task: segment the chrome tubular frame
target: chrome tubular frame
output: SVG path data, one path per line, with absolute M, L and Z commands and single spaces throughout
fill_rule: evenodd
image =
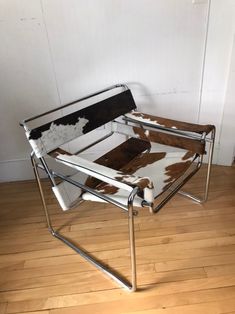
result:
M 202 159 L 201 157 L 197 164 L 194 170 L 191 171 L 182 181 L 182 182 L 177 185 L 175 189 L 171 190 L 171 192 L 153 209 L 153 213 L 157 213 L 173 196 L 177 193 L 181 194 L 180 189 L 201 167 L 202 163 Z
M 77 246 L 67 239 L 57 231 L 53 227 L 51 221 L 42 186 L 42 184 L 38 169 L 43 169 L 48 175 L 53 184 L 55 183 L 54 176 L 58 176 L 62 179 L 65 179 L 73 185 L 75 181 L 69 179 L 59 174 L 51 173 L 47 166 L 45 160 L 41 160 L 42 166 L 36 162 L 34 153 L 32 151 L 31 156 L 31 160 L 34 172 L 39 190 L 42 203 L 46 218 L 48 228 L 51 234 L 58 239 L 78 253 L 82 257 L 111 278 L 115 281 L 120 285 L 130 291 L 136 291 L 137 287 L 136 264 L 135 242 L 134 217 L 136 213 L 133 208 L 133 202 L 135 197 L 139 190 L 137 187 L 133 188 L 133 189 L 128 198 L 127 207 L 117 202 L 111 202 L 115 205 L 123 209 L 127 210 L 128 214 L 128 223 L 129 241 L 130 253 L 131 275 L 131 283 L 124 279 L 118 274 L 114 271 L 110 269 L 92 256 Z M 111 203 L 108 199 L 105 198 L 105 200 Z
M 136 263 L 135 240 L 134 217 L 138 212 L 134 210 L 133 205 L 134 200 L 139 191 L 138 187 L 133 188 L 128 198 L 126 205 L 122 204 L 119 202 L 72 179 L 59 173 L 50 170 L 44 158 L 40 158 L 36 161 L 35 153 L 31 152 L 31 160 L 41 199 L 46 218 L 48 228 L 51 234 L 78 253 L 82 257 L 122 286 L 130 291 L 136 291 L 137 287 Z M 72 184 L 119 208 L 124 210 L 128 215 L 128 224 L 129 246 L 130 254 L 131 280 L 130 282 L 123 278 L 113 270 L 104 265 L 102 262 L 97 260 L 91 255 L 77 246 L 53 228 L 43 189 L 41 179 L 39 173 L 39 169 L 40 169 L 46 172 L 53 186 L 56 186 L 55 177 L 59 178 Z M 160 132 L 169 134 L 173 133 L 179 136 L 191 139 L 205 141 L 209 146 L 209 151 L 207 171 L 205 183 L 205 188 L 203 197 L 199 198 L 188 193 L 180 190 L 183 185 L 200 169 L 203 159 L 203 155 L 198 155 L 195 159 L 195 163 L 193 169 L 185 174 L 181 182 L 177 182 L 177 186 L 172 188 L 159 204 L 154 209 L 152 203 L 150 204 L 143 202 L 143 207 L 149 207 L 153 213 L 157 213 L 177 192 L 182 195 L 188 197 L 197 202 L 202 203 L 207 200 L 210 180 L 210 176 L 213 154 L 215 135 L 215 128 L 210 133 L 210 137 L 205 134 L 193 134 L 193 132 L 185 132 L 169 128 L 165 128 L 160 126 L 154 126 L 147 122 L 139 122 L 133 119 L 125 117 L 123 125 L 138 124 L 142 127 L 145 126 L 151 130 L 158 129 Z M 125 84 L 118 84 L 102 90 L 67 104 L 48 111 L 44 113 L 22 121 L 21 124 L 25 129 L 26 131 L 29 130 L 26 123 L 67 107 L 92 97 L 116 88 L 129 89 Z M 74 154 L 78 154 L 99 143 L 112 135 L 116 131 L 112 130 L 110 132 L 92 143 L 84 147 Z M 125 135 L 127 138 L 131 135 L 118 131 L 117 133 Z M 115 124 L 120 124 L 120 122 L 116 120 Z
M 81 149 L 77 150 L 79 151 L 74 152 L 74 155 L 80 154 L 81 153 L 95 145 L 99 143 L 113 135 L 114 132 L 110 131 L 112 132 L 110 132 L 102 137 L 98 139 L 90 144 L 86 146 Z
M 212 163 L 214 146 L 215 134 L 215 130 L 214 128 L 211 132 L 211 137 L 209 138 L 205 138 L 205 141 L 208 143 L 209 147 L 208 159 L 207 170 L 205 181 L 205 185 L 203 194 L 202 198 L 197 197 L 187 192 L 183 191 L 178 191 L 179 194 L 185 197 L 187 197 L 199 203 L 204 203 L 208 198 L 209 187 L 210 181 L 211 167 Z
M 81 98 L 66 104 L 55 108 L 55 109 L 50 110 L 43 113 L 26 119 L 21 121 L 20 124 L 20 126 L 24 127 L 26 131 L 28 128 L 26 124 L 26 123 L 37 119 L 47 115 L 65 108 L 75 104 L 86 100 L 92 97 L 93 97 L 97 96 L 101 94 L 109 91 L 116 88 L 124 88 L 122 89 L 127 90 L 129 89 L 127 85 L 123 84 L 116 84 L 104 89 Z
M 177 193 L 183 196 L 191 199 L 199 203 L 203 203 L 207 200 L 208 196 L 210 179 L 211 167 L 212 163 L 214 146 L 215 136 L 215 127 L 210 133 L 210 137 L 206 137 L 206 133 L 196 135 L 188 133 L 186 133 L 183 131 L 167 128 L 159 126 L 155 126 L 147 122 L 140 122 L 130 118 L 125 117 L 123 119 L 128 126 L 128 122 L 137 124 L 141 127 L 145 126 L 152 130 L 156 129 L 163 133 L 171 133 L 176 134 L 179 136 L 191 139 L 195 139 L 203 141 L 209 145 L 208 161 L 207 172 L 205 182 L 204 194 L 202 198 L 200 198 L 189 193 L 184 191 L 181 191 L 180 188 L 199 170 L 201 166 L 203 161 L 203 157 L 201 156 L 200 160 L 197 165 L 195 169 L 174 189 L 154 208 L 150 212 L 156 213 Z M 122 123 L 116 121 L 117 125 Z M 126 134 L 118 131 L 119 134 Z
M 154 125 L 145 121 L 139 121 L 128 117 L 124 117 L 123 120 L 126 122 L 130 122 L 136 124 L 137 124 L 141 127 L 145 126 L 149 128 L 151 131 L 151 129 L 156 130 L 156 129 L 161 132 L 164 133 L 171 133 L 176 134 L 182 137 L 192 139 L 199 140 L 203 137 L 199 134 L 193 134 L 193 132 L 187 132 L 176 129 L 169 128 L 158 125 Z
M 40 176 L 38 171 L 38 167 L 34 157 L 34 152 L 32 152 L 31 155 L 31 160 L 33 169 L 35 176 L 39 191 L 43 207 L 46 218 L 48 228 L 51 233 L 54 234 L 54 231 L 51 223 L 51 219 L 50 218 L 48 209 L 46 203 L 42 186 Z

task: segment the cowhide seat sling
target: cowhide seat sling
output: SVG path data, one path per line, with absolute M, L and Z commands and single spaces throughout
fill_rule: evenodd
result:
M 25 130 L 26 136 L 32 148 L 31 159 L 46 216 L 47 222 L 50 232 L 120 284 L 130 290 L 135 291 L 137 287 L 134 227 L 134 217 L 137 213 L 139 208 L 149 209 L 150 213 L 157 213 L 171 197 L 178 192 L 198 202 L 203 202 L 207 199 L 215 133 L 215 127 L 211 125 L 202 125 L 177 121 L 138 112 L 130 89 L 125 85 L 119 84 L 23 121 L 21 123 Z M 62 209 L 67 210 L 78 205 L 85 200 L 100 202 L 107 202 L 115 205 L 127 212 L 130 246 L 131 274 L 131 281 L 129 282 L 94 258 L 60 234 L 57 230 L 53 229 L 39 174 L 40 168 L 46 172 L 52 185 L 52 189 Z M 180 190 L 183 185 L 198 171 L 208 149 L 208 160 L 204 194 L 202 199 Z M 83 156 L 88 156 L 90 151 L 101 151 L 105 152 L 94 161 L 89 160 Z M 56 165 L 63 165 L 63 170 L 58 170 Z

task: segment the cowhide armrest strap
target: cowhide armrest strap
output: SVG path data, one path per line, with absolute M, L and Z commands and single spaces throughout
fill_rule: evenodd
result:
M 201 134 L 205 132 L 207 134 L 211 132 L 216 127 L 213 125 L 204 125 L 191 123 L 164 118 L 151 115 L 136 111 L 132 111 L 132 112 L 125 114 L 125 117 L 134 121 L 139 122 L 150 124 L 153 126 L 176 130 L 188 132 L 192 132 L 196 133 Z
M 152 183 L 149 178 L 145 177 L 140 177 L 132 175 L 127 175 L 121 172 L 87 160 L 75 155 L 72 155 L 61 149 L 57 149 L 48 154 L 52 157 L 56 159 L 55 160 L 75 169 L 98 179 L 114 186 L 131 192 L 135 186 L 142 190 L 145 188 L 152 188 Z

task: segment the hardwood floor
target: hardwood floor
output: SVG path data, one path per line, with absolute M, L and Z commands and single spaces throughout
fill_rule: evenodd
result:
M 116 284 L 85 261 L 73 251 L 51 236 L 47 230 L 38 192 L 34 181 L 7 183 L 0 185 L 0 299 L 0 313 L 81 314 L 92 313 L 161 314 L 235 314 L 235 167 L 213 166 L 209 201 L 203 205 L 197 204 L 177 194 L 157 215 L 150 215 L 147 210 L 141 210 L 135 220 L 139 292 L 131 293 L 119 288 Z M 129 278 L 128 239 L 126 213 L 110 205 L 84 202 L 79 208 L 66 212 L 60 210 L 50 191 L 48 183 L 44 182 L 48 202 L 55 226 L 62 225 L 61 230 L 67 237 L 77 240 L 79 244 L 99 259 L 103 260 Z M 200 194 L 204 169 L 199 173 L 184 189 Z

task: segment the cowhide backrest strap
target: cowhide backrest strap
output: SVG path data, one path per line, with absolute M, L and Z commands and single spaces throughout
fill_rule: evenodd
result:
M 60 146 L 70 141 L 95 129 L 136 108 L 134 100 L 130 90 L 129 89 L 122 92 L 98 102 L 83 109 L 74 112 L 35 128 L 26 133 L 28 139 L 37 157 L 41 157 Z

